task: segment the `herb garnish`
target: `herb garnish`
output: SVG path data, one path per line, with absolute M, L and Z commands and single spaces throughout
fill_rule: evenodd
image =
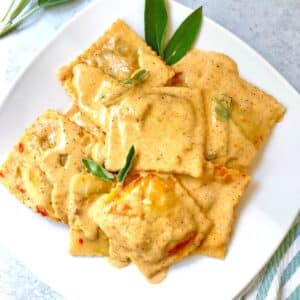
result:
M 150 72 L 144 69 L 140 69 L 136 71 L 129 77 L 130 78 L 124 80 L 123 83 L 125 85 L 136 85 L 144 81 L 149 78 Z
M 228 121 L 231 115 L 231 110 L 232 98 L 228 96 L 224 95 L 218 95 L 213 98 L 213 100 L 215 103 L 215 111 L 219 119 L 220 119 L 225 122 Z
M 201 27 L 203 16 L 203 11 L 201 6 L 190 15 L 189 15 L 179 27 L 174 34 L 168 44 L 164 52 L 163 57 L 167 64 L 172 65 L 181 59 L 192 47 L 196 39 Z
M 123 183 L 128 173 L 132 166 L 133 161 L 135 154 L 135 149 L 132 145 L 128 153 L 126 158 L 126 162 L 124 166 L 119 172 L 117 176 L 117 180 L 119 183 Z
M 95 176 L 107 182 L 111 182 L 116 178 L 118 183 L 123 183 L 126 177 L 132 166 L 133 161 L 135 154 L 135 149 L 133 145 L 132 145 L 127 155 L 125 164 L 121 170 L 119 171 L 117 176 L 116 176 L 97 163 L 92 160 L 87 159 L 83 159 L 82 161 L 87 170 Z
M 206 154 L 206 158 L 208 161 L 213 160 L 217 158 L 217 153 L 213 151 L 208 151 L 207 156 Z
M 93 174 L 95 176 L 107 182 L 112 182 L 114 179 L 114 174 L 111 173 L 97 163 L 92 160 L 84 159 L 82 161 L 85 166 L 89 172 Z
M 73 1 L 71 0 L 39 0 L 33 5 L 31 0 L 12 0 L 6 12 L 0 20 L 0 37 L 6 34 L 15 29 L 26 19 L 36 12 L 44 8 L 52 7 L 58 5 Z
M 167 12 L 165 4 L 165 0 L 145 0 L 145 14 L 144 18 L 145 26 L 145 39 L 148 45 L 154 50 L 165 60 L 167 64 L 172 65 L 181 59 L 192 47 L 201 28 L 203 16 L 203 9 L 200 7 L 187 17 L 178 28 L 166 46 L 165 50 L 163 50 L 165 33 L 167 31 L 168 19 Z
M 168 20 L 168 16 L 166 7 L 165 0 L 145 0 L 145 12 L 144 16 L 145 30 L 145 39 L 148 45 L 150 45 L 154 51 L 156 51 L 159 55 L 163 56 L 163 49 L 165 36 L 167 28 Z

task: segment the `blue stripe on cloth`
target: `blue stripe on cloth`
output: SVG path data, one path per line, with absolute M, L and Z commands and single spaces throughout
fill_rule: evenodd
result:
M 300 233 L 300 227 L 299 223 L 296 223 L 279 247 L 266 267 L 266 270 L 260 285 L 257 293 L 256 300 L 263 300 L 266 298 L 274 277 L 276 275 L 276 271 L 279 265 L 281 260 L 284 255 L 296 238 Z
M 280 288 L 285 285 L 285 284 L 292 276 L 296 271 L 300 265 L 300 250 L 293 258 L 288 265 L 284 271 L 282 275 L 280 284 Z
M 287 299 L 286 297 L 286 300 L 299 300 L 300 298 L 300 286 L 299 284 Z

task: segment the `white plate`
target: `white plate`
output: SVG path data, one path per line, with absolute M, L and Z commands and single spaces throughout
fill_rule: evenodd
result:
M 296 91 L 264 60 L 251 49 L 233 35 L 206 17 L 197 47 L 219 51 L 229 54 L 238 62 L 241 74 L 248 80 L 261 87 L 275 96 L 287 107 L 287 113 L 282 123 L 277 125 L 253 174 L 253 179 L 242 202 L 237 226 L 228 255 L 224 261 L 202 257 L 190 258 L 172 268 L 166 280 L 158 285 L 152 285 L 147 282 L 134 266 L 119 270 L 114 268 L 101 258 L 74 258 L 68 255 L 68 230 L 63 226 L 49 221 L 33 213 L 12 196 L 1 186 L 0 191 L 0 241 L 9 247 L 15 255 L 45 282 L 65 296 L 72 299 L 152 299 L 184 299 L 189 295 L 202 299 L 232 299 L 253 277 L 267 261 L 287 232 L 298 211 L 300 190 L 299 177 L 300 157 L 300 98 Z M 139 34 L 143 35 L 143 11 L 144 1 L 101 0 L 94 3 L 63 29 L 58 35 L 34 60 L 23 73 L 5 100 L 0 113 L 0 160 L 2 161 L 24 130 L 37 116 L 48 108 L 63 109 L 70 101 L 53 75 L 55 70 L 86 48 L 118 18 L 122 18 L 132 26 Z M 191 10 L 175 3 L 170 3 L 170 13 L 173 25 L 177 26 Z

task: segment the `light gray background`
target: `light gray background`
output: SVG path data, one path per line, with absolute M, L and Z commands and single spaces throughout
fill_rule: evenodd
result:
M 300 0 L 208 0 L 204 1 L 196 0 L 176 0 L 190 7 L 194 8 L 202 4 L 206 15 L 219 23 L 236 34 L 259 52 L 299 91 L 300 89 Z M 1 96 L 5 94 L 26 62 L 31 59 L 34 55 L 55 33 L 61 26 L 92 0 L 76 0 L 73 4 L 50 9 L 45 13 L 36 16 L 34 22 L 0 40 L 0 88 Z M 0 299 L 7 300 L 31 300 L 42 299 L 57 300 L 63 298 L 44 284 L 15 258 L 9 252 L 4 246 L 0 244 Z

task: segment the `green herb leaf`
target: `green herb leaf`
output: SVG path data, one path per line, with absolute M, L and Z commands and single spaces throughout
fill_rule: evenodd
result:
M 1 37 L 17 28 L 23 21 L 40 9 L 40 8 L 37 4 L 27 11 L 26 8 L 25 8 L 21 11 L 19 13 L 15 18 L 10 18 L 8 15 L 6 18 L 3 22 L 0 23 L 0 37 Z M 17 13 L 14 10 L 13 14 Z M 24 14 L 24 10 L 26 10 L 26 12 Z
M 201 27 L 203 16 L 202 6 L 187 17 L 182 24 L 178 28 L 169 42 L 164 52 L 163 57 L 167 64 L 172 65 L 181 59 L 192 47 L 196 39 Z
M 17 28 L 22 22 L 28 18 L 37 11 L 43 8 L 46 8 L 54 6 L 73 1 L 74 0 L 38 0 L 37 2 L 33 2 L 30 0 L 12 0 L 12 4 L 9 7 L 7 11 L 1 20 L 0 25 L 0 37 L 1 37 Z
M 168 22 L 168 16 L 166 7 L 165 0 L 146 0 L 145 3 L 144 21 L 145 27 L 145 39 L 148 45 L 155 51 L 162 56 L 163 52 L 164 40 Z
M 230 111 L 226 108 L 222 106 L 217 106 L 215 109 L 216 112 L 219 118 L 223 121 L 228 121 L 230 117 Z
M 87 170 L 94 175 L 99 178 L 107 182 L 112 182 L 114 179 L 114 175 L 101 166 L 97 163 L 92 160 L 84 159 L 82 161 Z
M 74 0 L 38 0 L 38 5 L 41 7 L 46 8 L 62 4 L 73 1 Z
M 231 115 L 231 110 L 232 98 L 228 96 L 224 95 L 218 95 L 213 98 L 213 101 L 215 101 L 215 111 L 217 115 L 221 120 L 225 122 L 228 121 Z
M 135 155 L 135 149 L 133 145 L 132 145 L 128 153 L 126 158 L 126 162 L 124 166 L 119 172 L 117 176 L 117 180 L 119 183 L 123 183 L 126 177 L 132 166 L 134 157 Z
M 13 19 L 21 13 L 26 6 L 30 4 L 30 0 L 17 0 L 19 1 L 14 0 L 13 2 L 12 0 L 12 4 L 9 9 L 5 17 L 7 19 L 11 20 Z
M 6 11 L 4 12 L 0 18 L 0 22 L 6 21 L 4 20 L 7 18 L 9 18 L 9 14 L 10 16 L 12 9 L 13 11 L 13 5 L 14 7 L 15 0 L 12 0 L 9 4 Z
M 207 156 L 206 154 L 206 159 L 209 161 L 213 160 L 217 158 L 217 153 L 213 151 L 208 151 Z
M 126 85 L 135 85 L 140 83 L 144 81 L 149 78 L 150 72 L 144 69 L 140 69 L 135 72 L 127 79 L 123 81 L 123 84 Z

